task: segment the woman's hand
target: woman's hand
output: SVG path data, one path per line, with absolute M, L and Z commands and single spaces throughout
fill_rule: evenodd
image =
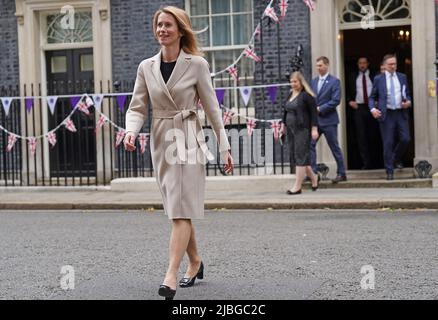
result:
M 130 132 L 129 132 L 125 135 L 124 142 L 124 146 L 127 151 L 131 152 L 135 150 L 136 148 L 135 143 L 136 137 L 134 133 Z
M 319 133 L 317 128 L 315 127 L 313 127 L 312 130 L 311 134 L 312 138 L 314 141 L 318 140 L 319 137 Z
M 234 166 L 234 161 L 231 155 L 231 152 L 229 151 L 228 150 L 224 157 L 224 163 L 225 161 L 224 170 L 226 174 L 230 174 L 233 172 Z
M 281 138 L 285 133 L 286 127 L 284 123 L 282 122 L 280 126 L 279 134 Z

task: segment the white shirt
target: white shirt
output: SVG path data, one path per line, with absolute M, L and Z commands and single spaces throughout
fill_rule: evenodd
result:
M 395 100 L 396 104 L 395 109 L 392 105 L 391 100 L 391 78 L 392 74 L 387 71 L 385 71 L 386 78 L 387 92 L 387 109 L 395 110 L 400 109 L 403 107 L 401 106 L 402 100 L 402 90 L 401 85 L 396 73 L 394 73 L 395 96 Z
M 356 80 L 356 100 L 355 98 L 356 103 L 360 104 L 364 104 L 363 87 L 363 72 L 359 72 L 359 74 Z M 373 88 L 373 84 L 370 77 L 370 71 L 366 69 L 365 73 L 367 86 L 367 92 L 369 98 L 370 96 Z
M 318 87 L 318 92 L 316 93 L 319 93 L 323 86 L 326 80 L 329 75 L 329 73 L 326 74 L 322 76 L 319 76 L 318 86 L 317 89 Z

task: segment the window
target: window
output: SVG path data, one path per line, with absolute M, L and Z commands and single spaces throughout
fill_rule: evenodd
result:
M 203 50 L 206 55 L 205 57 L 210 63 L 211 71 L 215 73 L 223 70 L 236 60 L 247 46 L 254 30 L 253 25 L 253 0 L 186 0 L 186 9 L 190 16 L 193 25 L 193 29 L 198 32 L 198 39 Z M 253 84 L 254 62 L 244 57 L 238 63 L 238 73 L 241 80 L 240 85 L 248 85 Z M 223 103 L 228 107 L 237 106 L 239 97 L 237 90 L 232 91 L 228 90 Z M 229 81 L 228 73 L 224 73 L 214 78 L 214 85 L 217 87 L 238 85 L 233 81 Z M 232 96 L 228 96 L 230 91 Z
M 343 0 L 340 7 L 340 17 L 341 29 L 356 28 L 365 19 L 373 18 L 377 27 L 383 27 L 389 25 L 402 25 L 409 24 L 411 19 L 410 4 L 410 0 Z M 372 6 L 372 10 L 366 9 Z
M 77 43 L 90 42 L 93 40 L 92 27 L 92 23 L 91 12 L 76 12 L 74 15 L 73 28 L 69 28 L 71 27 L 65 23 L 66 18 L 64 14 L 52 14 L 46 16 L 46 23 L 47 33 L 46 35 L 48 44 L 54 44 Z

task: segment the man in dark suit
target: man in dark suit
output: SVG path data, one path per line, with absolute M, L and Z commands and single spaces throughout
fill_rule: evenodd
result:
M 384 148 L 384 162 L 387 175 L 387 180 L 394 180 L 394 163 L 397 168 L 402 168 L 401 160 L 408 147 L 410 142 L 409 115 L 409 109 L 412 105 L 408 83 L 406 75 L 397 72 L 397 59 L 395 55 L 386 55 L 383 60 L 385 67 L 385 73 L 378 76 L 374 79 L 374 84 L 372 93 L 369 100 L 369 108 L 372 114 L 379 122 Z M 398 144 L 394 147 L 396 134 L 399 139 Z
M 369 97 L 372 91 L 373 86 L 374 74 L 370 71 L 369 66 L 370 65 L 367 57 L 360 57 L 357 64 L 358 70 L 350 75 L 347 85 L 347 98 L 348 104 L 353 110 L 354 121 L 357 140 L 357 144 L 362 163 L 362 170 L 372 169 L 373 167 L 374 149 L 380 145 L 379 128 L 377 122 L 372 116 L 368 107 L 369 101 Z
M 321 57 L 317 59 L 317 65 L 316 65 L 319 76 L 312 80 L 312 90 L 317 94 L 318 124 L 319 136 L 324 135 L 328 143 L 330 149 L 337 163 L 337 175 L 333 182 L 336 183 L 343 181 L 347 181 L 343 155 L 338 142 L 338 131 L 339 117 L 337 111 L 337 107 L 340 103 L 341 99 L 341 84 L 339 79 L 329 74 L 329 59 L 326 57 Z M 316 147 L 317 141 L 313 141 L 311 145 L 311 162 L 313 171 L 317 173 L 316 154 Z

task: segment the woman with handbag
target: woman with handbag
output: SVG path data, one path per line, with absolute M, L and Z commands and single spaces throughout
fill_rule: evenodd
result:
M 286 192 L 290 195 L 297 195 L 302 193 L 302 184 L 306 175 L 311 179 L 312 185 L 312 190 L 315 191 L 319 188 L 319 176 L 314 173 L 310 165 L 310 155 L 311 139 L 317 140 L 319 135 L 318 130 L 317 109 L 315 95 L 303 76 L 301 72 L 293 72 L 290 77 L 291 92 L 285 105 L 283 119 L 280 130 L 280 135 L 286 134 L 288 142 L 291 159 L 291 163 L 295 164 L 296 168 L 296 179 L 293 188 Z
M 179 286 L 185 288 L 193 286 L 195 280 L 204 278 L 204 265 L 198 252 L 194 227 L 191 220 L 204 218 L 205 158 L 211 161 L 215 157 L 208 151 L 198 113 L 197 107 L 199 99 L 218 141 L 220 154 L 225 164 L 225 171 L 228 175 L 234 169 L 227 135 L 224 128 L 218 102 L 212 84 L 208 63 L 201 56 L 189 17 L 184 10 L 171 6 L 157 10 L 153 19 L 154 34 L 161 47 L 160 53 L 143 61 L 139 65 L 132 99 L 126 115 L 126 136 L 124 140 L 125 148 L 129 151 L 134 151 L 136 137 L 147 119 L 149 101 L 152 107 L 152 115 L 150 145 L 152 161 L 158 186 L 162 195 L 164 211 L 172 222 L 172 228 L 169 247 L 169 265 L 163 282 L 157 293 L 169 300 L 175 297 L 178 271 L 184 254 L 188 254 L 189 264 L 185 275 L 179 282 Z

